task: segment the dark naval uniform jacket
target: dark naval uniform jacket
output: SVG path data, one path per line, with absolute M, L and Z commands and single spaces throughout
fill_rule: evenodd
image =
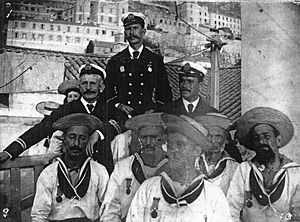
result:
M 29 129 L 17 139 L 8 146 L 4 151 L 8 152 L 12 157 L 13 159 L 20 155 L 24 151 L 48 136 L 52 135 L 53 132 L 52 125 L 55 121 L 64 116 L 75 113 L 88 113 L 80 100 L 79 100 L 66 104 L 62 105 L 56 110 L 51 113 L 51 115 L 44 117 L 41 122 Z M 101 120 L 104 124 L 102 129 L 99 129 L 105 137 L 105 141 L 101 141 L 95 145 L 96 150 L 94 158 L 100 163 L 106 167 L 108 173 L 111 173 L 113 169 L 113 162 L 111 150 L 109 144 L 113 137 L 119 133 L 119 128 L 115 120 L 110 120 L 106 104 L 105 99 L 101 98 L 97 101 L 96 105 L 91 114 L 95 116 Z
M 165 103 L 171 102 L 172 98 L 172 94 L 164 64 L 162 58 L 148 49 L 144 45 L 144 47 L 138 59 L 131 59 L 128 47 L 111 58 L 108 63 L 106 69 L 107 76 L 106 81 L 107 98 L 109 103 L 115 104 L 120 103 L 131 107 L 134 109 L 133 116 L 145 113 L 148 109 L 153 109 L 156 111 L 160 111 Z
M 197 116 L 204 115 L 207 113 L 213 112 L 215 113 L 219 113 L 219 111 L 205 102 L 200 98 L 198 103 L 196 107 L 193 112 L 189 113 L 185 108 L 182 98 L 180 96 L 180 98 L 173 102 L 167 105 L 165 109 L 165 112 L 171 114 L 178 115 L 185 115 L 190 117 L 193 118 Z

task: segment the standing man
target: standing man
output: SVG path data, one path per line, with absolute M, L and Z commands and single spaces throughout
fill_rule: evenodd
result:
M 104 197 L 109 177 L 105 167 L 87 157 L 85 150 L 90 135 L 97 129 L 99 129 L 102 123 L 99 119 L 92 115 L 78 113 L 65 116 L 58 120 L 53 125 L 53 129 L 59 130 L 63 131 L 63 149 L 64 154 L 42 171 L 37 181 L 37 187 L 34 202 L 32 207 L 31 216 L 33 222 L 59 221 L 86 222 L 96 221 L 99 217 L 100 207 Z
M 230 222 L 231 220 L 228 204 L 225 196 L 220 188 L 210 183 L 197 173 L 195 166 L 196 161 L 202 151 L 210 149 L 211 144 L 206 137 L 208 133 L 204 127 L 193 119 L 184 116 L 180 117 L 173 115 L 163 114 L 162 119 L 167 128 L 167 137 L 168 147 L 167 152 L 168 158 L 168 162 L 160 176 L 153 177 L 145 181 L 140 187 L 132 201 L 126 221 L 129 222 L 152 221 L 167 222 L 175 221 L 185 222 Z
M 127 48 L 117 54 L 110 59 L 106 67 L 107 77 L 106 81 L 107 85 L 108 101 L 120 110 L 122 111 L 124 116 L 133 116 L 145 113 L 145 112 L 161 110 L 163 105 L 172 101 L 172 94 L 164 64 L 162 58 L 148 49 L 143 45 L 143 41 L 146 32 L 145 25 L 145 16 L 140 13 L 130 13 L 122 19 L 125 31 L 124 32 L 125 37 L 129 44 Z
M 285 146 L 292 138 L 294 134 L 294 130 L 292 122 L 286 115 L 279 111 L 268 107 L 257 107 L 246 112 L 237 122 L 237 127 L 236 136 L 240 143 L 247 148 L 256 151 L 256 156 L 249 161 L 241 163 L 238 167 L 233 177 L 227 196 L 231 210 L 233 221 L 240 222 L 240 214 L 244 222 L 259 222 L 300 221 L 300 166 L 279 152 L 279 149 Z
M 193 62 L 183 61 L 179 75 L 179 86 L 181 97 L 177 100 L 166 106 L 166 113 L 177 115 L 185 115 L 193 118 L 197 116 L 207 114 L 205 113 L 211 112 L 218 113 L 218 110 L 210 106 L 206 102 L 201 99 L 200 94 L 201 88 L 203 84 L 203 79 L 207 72 L 205 68 L 198 64 Z
M 200 158 L 197 164 L 199 171 L 203 173 L 209 181 L 216 185 L 220 187 L 226 196 L 229 186 L 230 182 L 236 169 L 239 163 L 229 155 L 225 149 L 226 146 L 229 142 L 231 136 L 229 132 L 230 128 L 232 124 L 231 120 L 226 116 L 221 114 L 215 113 L 207 113 L 206 115 L 195 117 L 195 120 L 204 126 L 208 131 L 208 138 L 212 144 L 211 149 L 204 151 Z
M 73 101 L 70 103 L 62 105 L 48 116 L 44 117 L 41 122 L 37 124 L 28 130 L 8 146 L 4 151 L 0 153 L 0 163 L 3 162 L 9 158 L 13 159 L 20 155 L 22 152 L 46 137 L 52 135 L 53 131 L 52 124 L 61 117 L 74 113 L 83 113 L 90 114 L 95 116 L 105 123 L 102 129 L 98 129 L 96 133 L 93 134 L 92 140 L 92 144 L 95 144 L 99 140 L 96 147 L 96 153 L 94 153 L 94 158 L 106 167 L 109 173 L 111 173 L 113 169 L 113 163 L 111 151 L 109 144 L 113 137 L 120 132 L 119 126 L 114 120 L 110 118 L 109 114 L 114 112 L 110 108 L 109 112 L 107 108 L 106 100 L 102 93 L 105 88 L 104 81 L 106 74 L 105 70 L 98 66 L 93 64 L 86 64 L 81 66 L 79 70 L 80 84 L 80 89 L 82 96 L 80 100 Z
M 166 139 L 164 134 L 164 130 L 161 118 L 161 113 L 150 113 L 136 116 L 126 121 L 126 127 L 137 132 L 140 145 L 139 151 L 130 156 L 116 163 L 113 173 L 111 175 L 108 186 L 103 205 L 103 211 L 100 220 L 102 222 L 118 222 L 125 221 L 130 204 L 137 190 L 146 179 L 159 174 L 163 166 L 167 163 L 166 152 Z

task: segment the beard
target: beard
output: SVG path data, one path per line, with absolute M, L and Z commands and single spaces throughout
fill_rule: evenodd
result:
M 84 151 L 78 146 L 72 146 L 67 148 L 67 155 L 69 156 L 70 160 L 77 161 L 85 159 L 87 157 L 85 151 Z
M 274 152 L 268 144 L 260 144 L 256 152 L 256 156 L 255 158 L 258 163 L 262 165 L 265 165 L 274 161 L 275 159 L 275 154 Z

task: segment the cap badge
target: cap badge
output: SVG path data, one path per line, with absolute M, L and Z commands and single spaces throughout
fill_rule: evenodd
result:
M 189 63 L 186 63 L 183 67 L 183 71 L 188 72 L 189 71 L 191 67 Z
M 86 70 L 90 70 L 92 68 L 90 64 L 85 64 L 87 65 L 83 68 Z
M 134 15 L 133 14 L 129 14 L 128 17 L 129 20 L 134 20 Z
M 120 67 L 120 72 L 124 72 L 125 70 L 125 68 L 122 64 Z

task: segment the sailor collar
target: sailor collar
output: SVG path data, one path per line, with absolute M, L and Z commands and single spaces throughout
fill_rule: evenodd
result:
M 201 193 L 203 189 L 204 185 L 204 181 L 202 176 L 199 176 L 192 181 L 192 182 L 179 197 L 176 197 L 175 192 L 173 181 L 165 172 L 161 172 L 161 190 L 163 197 L 165 201 L 174 206 L 178 207 L 185 206 L 191 203 L 197 199 Z
M 64 194 L 66 198 L 70 199 L 72 198 L 79 199 L 84 197 L 88 189 L 90 181 L 91 173 L 90 163 L 91 157 L 87 158 L 80 169 L 79 176 L 79 182 L 74 186 L 73 186 L 69 177 L 68 170 L 65 164 L 62 159 L 59 156 L 56 160 L 58 161 L 57 173 L 58 179 L 58 189 Z
M 134 160 L 133 160 L 131 169 L 134 176 L 137 181 L 141 184 L 147 179 L 146 176 L 145 170 L 145 166 L 142 159 L 138 153 L 135 153 L 134 156 Z M 155 168 L 155 172 L 153 176 L 157 175 L 159 172 L 162 166 L 166 164 L 168 161 L 168 159 L 166 158 L 159 162 L 159 163 Z

